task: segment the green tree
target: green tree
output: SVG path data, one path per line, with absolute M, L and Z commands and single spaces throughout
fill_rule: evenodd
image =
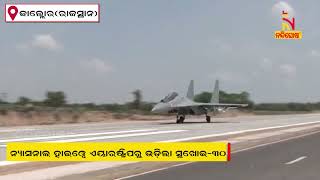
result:
M 26 105 L 30 103 L 31 103 L 31 99 L 30 99 L 26 97 L 22 96 L 20 97 L 19 97 L 16 103 L 16 104 L 21 105 Z
M 53 107 L 58 107 L 62 106 L 66 104 L 66 96 L 64 92 L 60 91 L 48 91 L 46 94 L 46 100 L 45 98 L 44 103 L 46 106 Z
M 205 103 L 209 103 L 211 99 L 212 95 L 212 93 L 208 92 L 202 92 L 202 93 L 195 95 L 194 100 L 194 101 L 199 102 Z
M 234 93 L 230 93 L 230 94 L 224 91 L 221 91 L 220 89 L 219 96 L 219 102 L 222 103 L 238 103 L 249 104 L 249 108 L 253 106 L 253 102 L 250 100 L 250 96 L 248 92 Z M 203 92 L 194 96 L 194 101 L 198 102 L 209 103 L 211 99 L 212 95 L 212 93 L 210 92 Z

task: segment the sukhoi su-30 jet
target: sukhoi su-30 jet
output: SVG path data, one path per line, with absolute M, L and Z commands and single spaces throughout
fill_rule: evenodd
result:
M 186 96 L 184 97 L 179 96 L 178 93 L 174 92 L 170 93 L 157 104 L 153 107 L 152 112 L 161 113 L 177 113 L 177 118 L 176 123 L 183 123 L 186 115 L 202 115 L 202 114 L 206 115 L 206 120 L 209 124 L 211 122 L 211 118 L 208 114 L 211 112 L 218 112 L 227 110 L 229 108 L 245 107 L 249 104 L 233 104 L 219 103 L 219 82 L 220 81 L 216 80 L 210 103 L 199 103 L 193 101 L 194 95 L 194 83 L 191 79 Z

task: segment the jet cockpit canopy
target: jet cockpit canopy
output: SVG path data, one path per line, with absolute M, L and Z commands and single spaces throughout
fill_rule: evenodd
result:
M 159 102 L 161 102 L 166 103 L 171 101 L 177 97 L 178 95 L 178 93 L 174 92 L 172 92 L 170 93 Z

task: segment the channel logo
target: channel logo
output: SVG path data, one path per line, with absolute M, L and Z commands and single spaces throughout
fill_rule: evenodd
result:
M 280 31 L 275 31 L 274 34 L 274 38 L 277 39 L 301 39 L 302 37 L 302 32 L 295 29 L 295 19 L 293 16 L 290 20 L 288 12 L 282 11 L 282 30 Z
M 64 23 L 96 23 L 100 22 L 100 4 L 96 3 L 88 4 L 80 4 L 76 3 L 60 4 L 56 3 L 52 4 L 35 4 L 5 4 L 5 22 L 10 23 L 59 23 L 59 22 Z

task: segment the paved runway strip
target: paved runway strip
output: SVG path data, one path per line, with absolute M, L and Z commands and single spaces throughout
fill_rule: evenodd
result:
M 147 141 L 158 142 L 173 142 L 191 140 L 195 140 L 208 137 L 215 137 L 227 135 L 232 135 L 245 132 L 251 132 L 275 128 L 300 126 L 310 124 L 316 124 L 320 122 L 320 114 L 308 114 L 306 115 L 293 115 L 271 116 L 254 116 L 230 118 L 223 118 L 215 119 L 217 123 L 203 123 L 203 119 L 188 119 L 185 124 L 175 124 L 174 120 L 170 121 L 138 122 L 103 123 L 68 125 L 34 126 L 31 131 L 18 130 L 14 132 L 7 128 L 0 129 L 1 138 L 0 142 L 0 146 L 11 140 L 15 140 L 22 139 L 26 141 L 48 141 L 69 142 L 92 141 L 102 141 L 139 142 Z M 45 172 L 54 170 L 57 176 L 66 175 L 62 166 L 59 171 L 51 168 L 35 170 L 33 171 L 9 175 L 5 177 L 15 177 L 23 176 L 24 180 L 29 179 L 27 175 L 43 174 Z M 0 159 L 4 160 L 4 156 L 5 148 L 0 148 Z M 70 166 L 76 169 L 79 165 L 75 164 Z M 105 168 L 111 167 L 106 161 Z M 98 169 L 102 168 L 102 164 L 99 164 Z M 2 180 L 5 176 L 0 176 Z M 93 165 L 91 170 L 94 171 Z M 3 165 L 7 165 L 5 162 Z
M 319 164 L 320 157 L 318 151 L 320 147 L 320 132 L 316 133 L 312 133 L 311 135 L 303 136 L 286 141 L 265 145 L 239 152 L 233 155 L 232 161 L 228 163 L 204 163 L 200 162 L 192 163 L 186 163 L 168 168 L 164 168 L 117 179 L 122 180 L 126 179 L 130 180 L 163 179 L 175 179 L 177 178 L 187 180 L 200 179 L 207 180 L 218 179 L 231 180 L 235 179 L 240 180 L 256 179 L 263 180 L 278 180 L 282 179 L 299 180 L 303 179 L 314 180 L 320 179 Z M 289 158 L 294 160 L 288 162 Z

